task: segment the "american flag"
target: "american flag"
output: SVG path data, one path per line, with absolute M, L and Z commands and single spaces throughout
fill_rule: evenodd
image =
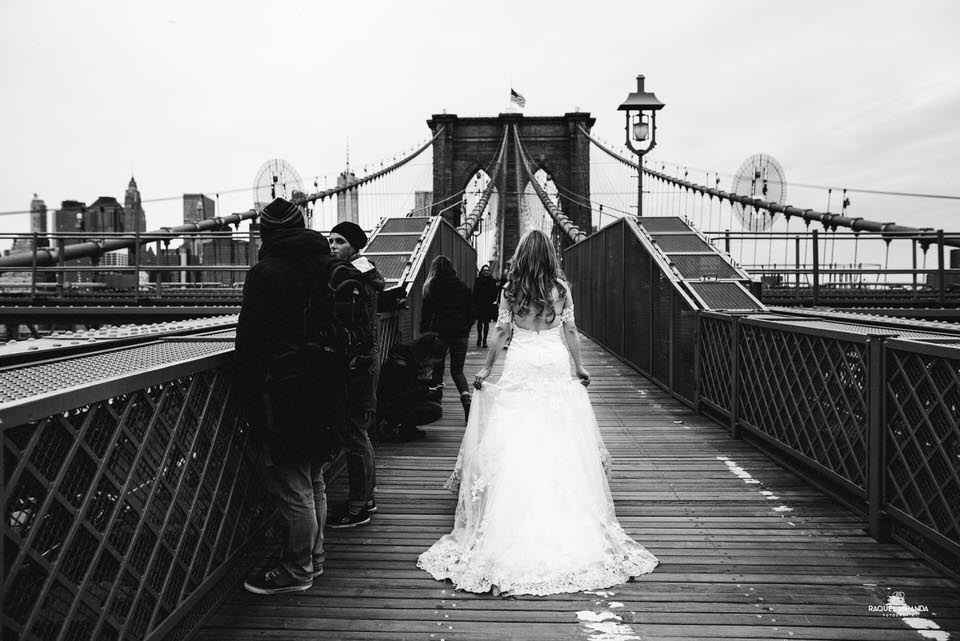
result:
M 526 102 L 524 97 L 520 94 L 511 88 L 510 93 L 511 102 L 517 104 L 521 108 L 525 107 Z

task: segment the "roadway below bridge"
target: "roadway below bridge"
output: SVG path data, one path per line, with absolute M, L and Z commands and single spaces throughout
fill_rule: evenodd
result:
M 939 639 L 960 633 L 960 586 L 894 543 L 879 543 L 867 535 L 865 519 L 828 498 L 710 420 L 690 410 L 591 341 L 584 339 L 584 363 L 594 378 L 589 390 L 606 444 L 616 460 L 611 481 L 618 517 L 626 532 L 661 559 L 655 572 L 603 591 L 540 597 L 499 597 L 460 592 L 415 567 L 418 555 L 452 528 L 457 498 L 441 487 L 453 468 L 464 428 L 462 409 L 454 393 L 444 396 L 444 419 L 428 427 L 426 441 L 377 446 L 378 512 L 369 526 L 327 532 L 328 551 L 323 575 L 308 592 L 270 597 L 251 595 L 237 586 L 199 632 L 196 639 L 234 641 L 274 639 L 420 639 L 428 641 L 484 639 L 828 639 L 905 640 L 925 637 Z M 468 380 L 480 367 L 486 350 L 471 347 L 467 359 Z M 346 498 L 345 478 L 337 478 L 329 493 L 333 502 Z M 455 389 L 448 373 L 447 390 Z M 501 372 L 502 357 L 493 378 Z

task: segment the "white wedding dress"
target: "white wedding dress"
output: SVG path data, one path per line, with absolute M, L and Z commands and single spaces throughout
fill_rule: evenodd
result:
M 585 386 L 572 377 L 561 325 L 537 332 L 513 325 L 513 339 L 507 351 L 503 374 L 496 384 L 486 382 L 475 394 L 456 466 L 445 487 L 459 493 L 454 529 L 419 556 L 418 565 L 439 580 L 450 579 L 458 589 L 481 593 L 493 590 L 502 594 L 544 595 L 610 587 L 653 570 L 659 561 L 624 532 L 617 520 L 607 478 L 611 466 Z M 572 305 L 563 310 L 561 320 L 573 322 Z M 514 322 L 502 313 L 498 321 Z

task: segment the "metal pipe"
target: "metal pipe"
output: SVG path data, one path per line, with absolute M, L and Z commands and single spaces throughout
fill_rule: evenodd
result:
M 186 233 L 211 231 L 233 224 L 238 225 L 242 220 L 254 220 L 258 215 L 254 210 L 221 218 L 219 217 L 169 228 L 163 228 L 136 236 L 114 238 L 101 241 L 89 241 L 63 246 L 63 239 L 58 239 L 59 249 L 37 250 L 36 255 L 37 265 L 42 266 L 61 264 L 65 261 L 86 257 L 98 257 L 104 253 L 115 250 L 134 247 L 138 242 L 142 244 L 156 240 L 158 236 L 168 238 L 176 237 Z M 32 266 L 32 252 L 20 252 L 0 258 L 0 268 Z

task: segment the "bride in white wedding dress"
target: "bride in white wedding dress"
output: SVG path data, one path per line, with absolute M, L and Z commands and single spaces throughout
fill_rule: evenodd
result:
M 454 529 L 419 556 L 418 565 L 439 580 L 450 579 L 458 589 L 476 592 L 543 595 L 606 588 L 652 571 L 659 561 L 625 533 L 617 521 L 607 478 L 611 466 L 586 389 L 591 377 L 582 364 L 572 300 L 549 237 L 536 229 L 523 236 L 511 261 L 509 280 L 501 293 L 499 315 L 484 368 L 476 376 L 472 407 L 455 468 L 445 487 L 459 493 Z M 485 383 L 511 329 L 514 333 L 498 383 Z M 571 378 L 568 353 L 572 356 L 578 379 Z

